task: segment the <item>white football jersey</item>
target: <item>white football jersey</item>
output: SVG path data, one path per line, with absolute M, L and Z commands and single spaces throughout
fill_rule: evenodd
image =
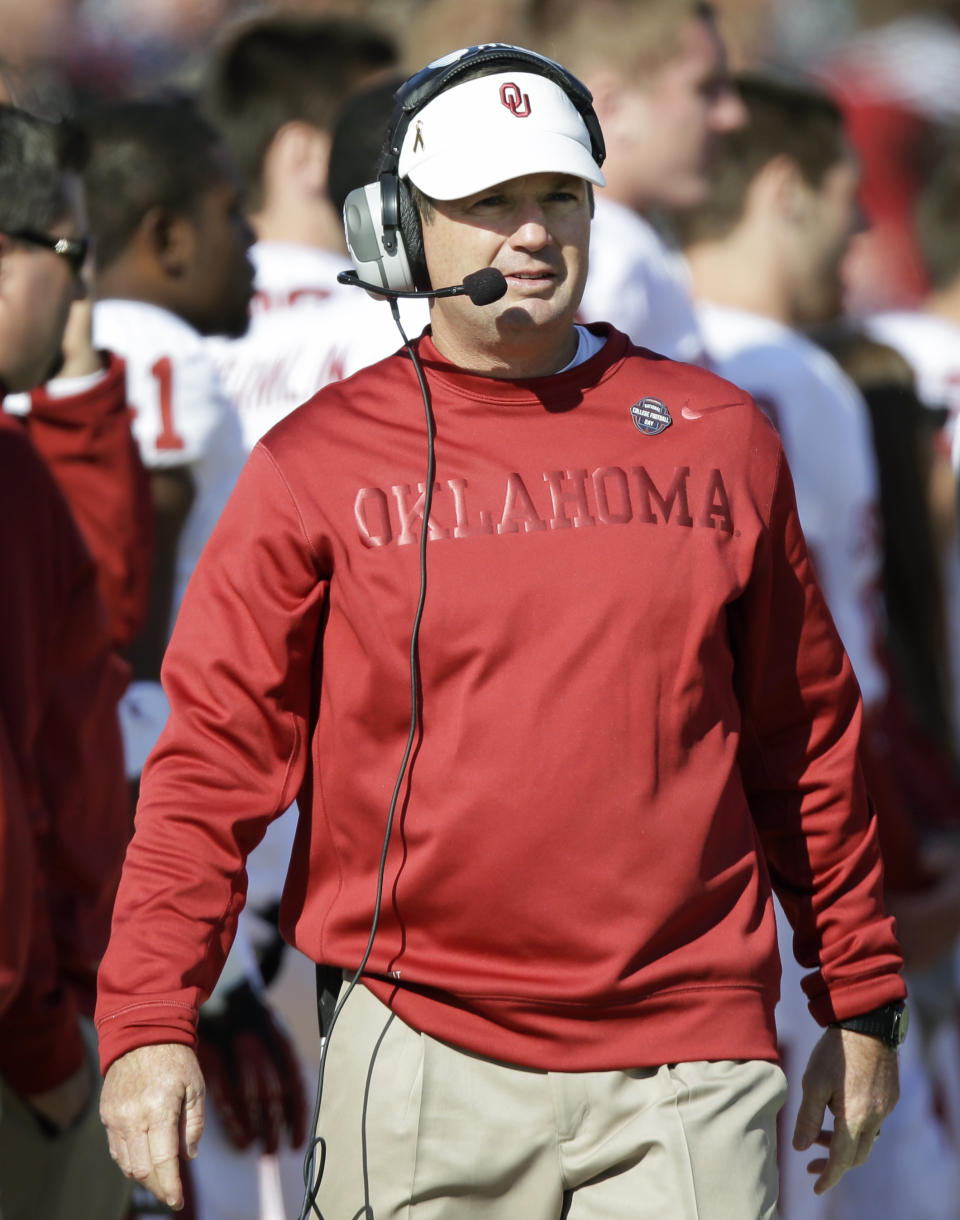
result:
M 947 443 L 951 443 L 956 432 L 957 419 L 960 414 L 960 325 L 938 316 L 920 311 L 899 310 L 877 314 L 863 320 L 864 328 L 873 339 L 897 350 L 912 367 L 916 379 L 918 396 L 930 408 L 947 407 L 949 415 L 945 428 Z
M 775 321 L 726 307 L 703 303 L 698 311 L 712 366 L 722 376 L 747 390 L 768 414 L 780 434 L 795 484 L 799 515 L 822 589 L 858 680 L 866 707 L 878 705 L 886 693 L 887 681 L 876 652 L 881 636 L 880 585 L 883 567 L 879 531 L 878 478 L 869 413 L 857 389 L 828 354 L 805 337 Z
M 670 248 L 649 222 L 630 209 L 604 198 L 598 191 L 589 247 L 589 272 L 578 316 L 583 322 L 607 321 L 629 336 L 634 343 L 677 360 L 704 364 L 704 344 L 693 300 L 688 267 L 680 251 Z
M 403 343 L 386 302 L 373 300 L 365 291 L 337 283 L 337 274 L 350 268 L 349 256 L 293 243 L 265 241 L 256 243 L 250 251 L 256 274 L 250 326 L 244 337 L 234 340 L 214 338 L 207 341 L 229 397 L 238 411 L 248 453 L 266 431 L 326 385 L 394 352 Z M 429 320 L 426 303 L 412 301 L 401 304 L 405 333 L 413 339 Z
M 232 490 L 246 456 L 235 411 L 226 396 L 204 340 L 188 323 L 164 308 L 138 301 L 109 299 L 94 305 L 94 345 L 117 352 L 126 362 L 128 402 L 133 414 L 132 426 L 145 466 L 153 470 L 189 467 L 194 483 L 194 498 L 178 542 L 171 619 L 171 628 L 190 576 L 202 550 Z

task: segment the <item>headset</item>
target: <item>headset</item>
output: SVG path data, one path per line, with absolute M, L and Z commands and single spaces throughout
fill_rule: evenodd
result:
M 432 288 L 424 257 L 421 223 L 408 183 L 399 177 L 398 166 L 405 135 L 414 117 L 436 96 L 469 76 L 512 70 L 531 72 L 548 78 L 562 89 L 583 119 L 589 135 L 592 155 L 598 167 L 605 159 L 605 145 L 589 89 L 572 74 L 551 59 L 521 47 L 500 43 L 477 45 L 435 61 L 410 78 L 398 89 L 375 181 L 349 192 L 344 204 L 344 225 L 349 252 L 359 277 L 396 291 L 426 292 Z

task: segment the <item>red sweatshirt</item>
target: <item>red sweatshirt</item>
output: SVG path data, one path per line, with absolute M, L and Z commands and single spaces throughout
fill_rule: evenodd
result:
M 0 411 L 0 552 L 6 577 L 0 609 L 0 719 L 6 730 L 23 804 L 30 822 L 36 875 L 20 917 L 27 927 L 27 962 L 15 985 L 16 994 L 0 1021 L 0 1075 L 22 1095 L 43 1091 L 64 1081 L 80 1064 L 85 1054 L 77 1022 L 78 1011 L 91 1012 L 96 969 L 106 942 L 112 903 L 130 828 L 116 704 L 127 680 L 126 667 L 112 652 L 106 616 L 97 590 L 95 569 L 63 497 L 18 421 Z
M 153 506 L 149 482 L 132 430 L 126 396 L 124 364 L 116 355 L 110 355 L 107 376 L 87 391 L 76 395 L 54 396 L 44 386 L 32 392 L 30 413 L 22 418 L 32 439 L 65 495 L 97 567 L 99 590 L 108 610 L 114 644 L 120 649 L 130 643 L 144 624 L 148 606 L 153 544 Z
M 650 355 L 613 330 L 603 350 L 580 366 L 549 378 L 511 382 L 461 372 L 420 339 L 437 427 L 436 494 L 427 541 L 427 591 L 420 645 L 422 724 L 389 846 L 380 926 L 364 981 L 407 1022 L 456 1046 L 529 1067 L 589 1071 L 701 1058 L 777 1058 L 773 1019 L 779 979 L 770 880 L 793 920 L 814 1016 L 825 1023 L 903 996 L 898 947 L 882 907 L 880 858 L 857 759 L 860 695 L 809 565 L 778 436 L 742 391 L 703 370 Z M 295 796 L 303 810 L 280 914 L 287 937 L 315 961 L 355 969 L 371 928 L 384 826 L 410 723 L 409 648 L 418 590 L 426 443 L 423 408 L 410 358 L 399 354 L 323 391 L 270 432 L 253 454 L 195 572 L 164 665 L 173 715 L 144 773 L 141 803 L 100 978 L 98 1017 L 103 1065 L 141 1043 L 193 1040 L 197 1002 L 210 991 L 225 957 L 245 891 L 244 856 Z

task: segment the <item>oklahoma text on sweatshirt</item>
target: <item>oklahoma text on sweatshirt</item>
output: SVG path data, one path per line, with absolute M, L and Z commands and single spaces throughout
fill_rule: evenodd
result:
M 691 1059 L 777 1057 L 773 1024 L 779 970 L 769 887 L 775 885 L 794 924 L 813 1014 L 824 1023 L 903 996 L 899 950 L 881 904 L 881 862 L 857 759 L 860 695 L 808 561 L 778 436 L 743 392 L 706 371 L 653 356 L 612 330 L 602 351 L 576 368 L 548 378 L 511 382 L 461 372 L 420 339 L 438 432 L 435 498 L 428 529 L 426 602 L 419 645 L 422 720 L 388 848 L 381 918 L 364 982 L 410 1025 L 469 1050 L 536 1069 L 597 1070 Z M 324 390 L 258 444 L 194 574 L 164 667 L 173 714 L 144 774 L 141 803 L 100 978 L 98 1017 L 103 1065 L 141 1043 L 193 1041 L 197 1003 L 213 987 L 244 899 L 244 856 L 295 796 L 302 812 L 280 915 L 287 937 L 314 960 L 350 969 L 359 965 L 371 926 L 386 817 L 410 725 L 409 641 L 418 595 L 426 454 L 424 410 L 410 359 L 401 353 Z

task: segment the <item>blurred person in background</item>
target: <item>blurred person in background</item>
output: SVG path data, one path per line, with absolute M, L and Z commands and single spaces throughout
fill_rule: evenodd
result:
M 239 178 L 218 135 L 188 100 L 120 102 L 91 111 L 82 120 L 91 146 L 85 173 L 91 230 L 96 244 L 94 334 L 97 345 L 120 354 L 125 363 L 136 438 L 150 473 L 157 537 L 150 612 L 146 629 L 130 648 L 139 701 L 124 726 L 136 742 L 137 771 L 166 721 L 166 700 L 157 683 L 166 643 L 193 568 L 242 467 L 245 455 L 239 421 L 223 390 L 205 343 L 210 334 L 242 335 L 247 325 L 254 272 L 246 254 L 253 237 L 242 211 Z M 304 1099 L 299 1067 L 285 1035 L 261 1000 L 262 985 L 243 933 L 219 988 L 201 1016 L 201 1048 L 223 1139 L 241 1149 L 256 1172 L 256 1153 L 303 1142 Z M 193 1174 L 198 1217 L 216 1216 L 229 1202 L 230 1174 L 207 1174 L 204 1159 Z M 244 1180 L 241 1207 L 257 1208 L 257 1190 Z
M 957 423 L 960 410 L 960 172 L 960 141 L 955 136 L 944 152 L 943 159 L 920 191 L 913 220 L 914 234 L 930 289 L 918 308 L 884 311 L 865 317 L 862 324 L 873 338 L 898 350 L 912 368 L 921 400 L 931 408 L 932 418 L 938 421 L 938 461 L 934 466 L 931 487 L 939 529 L 941 576 L 947 599 L 949 666 L 953 697 L 951 711 L 954 728 L 954 754 L 960 754 L 960 548 L 957 524 L 957 481 L 948 459 L 958 433 Z
M 541 6 L 540 0 L 491 0 L 481 5 L 466 4 L 461 0 L 416 0 L 405 22 L 397 28 L 400 42 L 404 75 L 448 53 L 452 47 L 498 42 L 519 45 L 530 45 L 537 14 Z
M 835 38 L 809 59 L 806 66 L 824 82 L 843 109 L 848 133 L 862 165 L 860 200 L 871 227 L 853 244 L 846 269 L 847 308 L 858 316 L 879 310 L 916 306 L 929 290 L 922 253 L 917 244 L 912 219 L 918 193 L 936 163 L 944 132 L 960 121 L 960 9 L 955 0 L 847 0 L 846 37 Z
M 19 418 L 66 498 L 86 544 L 96 564 L 99 589 L 109 617 L 114 647 L 124 651 L 143 630 L 149 610 L 154 532 L 154 517 L 148 477 L 132 432 L 133 415 L 127 403 L 124 363 L 113 353 L 97 350 L 92 339 L 92 301 L 88 295 L 72 304 L 55 375 L 29 393 L 7 395 L 2 408 Z
M 111 1163 L 97 1123 L 98 1074 L 92 1023 L 95 972 L 109 933 L 110 912 L 130 829 L 116 704 L 126 682 L 126 669 L 113 653 L 107 615 L 97 590 L 97 573 L 65 500 L 19 419 L 0 410 L 0 543 L 5 569 L 0 657 L 0 729 L 10 749 L 2 759 L 6 812 L 27 817 L 33 880 L 20 911 L 20 966 L 6 985 L 0 1028 L 0 1199 L 5 1220 L 66 1219 L 81 1212 L 92 1220 L 120 1220 L 130 1191 Z M 85 292 L 81 275 L 88 242 L 81 174 L 87 147 L 72 124 L 51 124 L 10 107 L 0 107 L 0 392 L 28 392 L 61 364 L 64 330 L 73 302 Z
M 860 222 L 856 199 L 858 168 L 846 141 L 839 107 L 813 83 L 744 76 L 738 82 L 750 121 L 727 141 L 708 203 L 677 217 L 691 271 L 709 356 L 719 372 L 754 395 L 780 433 L 795 482 L 799 514 L 826 599 L 852 661 L 864 697 L 865 725 L 862 753 L 869 786 L 877 807 L 888 894 L 913 894 L 933 883 L 922 857 L 915 812 L 889 763 L 890 674 L 881 661 L 884 624 L 880 594 L 883 561 L 877 464 L 868 410 L 857 388 L 826 352 L 802 334 L 800 328 L 835 318 L 842 307 L 841 267 L 847 247 Z M 883 1145 L 887 1155 L 870 1171 L 887 1214 L 914 1220 L 952 1215 L 957 1202 L 957 1167 L 927 1106 L 926 1121 L 906 1124 L 911 1140 L 898 1139 L 899 1115 Z M 806 1013 L 785 919 L 780 922 L 784 984 L 778 1022 L 791 1091 L 799 1092 L 799 1070 L 816 1029 Z M 783 1217 L 857 1218 L 861 1213 L 847 1202 L 843 1184 L 827 1205 L 809 1192 L 803 1156 L 784 1150 Z M 913 1047 L 904 1063 L 904 1092 L 931 1096 L 923 1064 Z M 924 1192 L 919 1195 L 910 1167 L 923 1163 Z M 955 891 L 954 874 L 943 883 Z
M 690 0 L 589 0 L 573 6 L 563 0 L 545 0 L 537 12 L 538 46 L 568 65 L 590 88 L 607 143 L 606 187 L 598 193 L 590 247 L 590 270 L 580 312 L 582 319 L 608 319 L 638 344 L 680 360 L 702 361 L 703 344 L 682 259 L 662 218 L 665 209 L 680 210 L 700 205 L 709 193 L 711 167 L 726 135 L 743 125 L 745 114 L 727 70 L 725 49 L 712 5 Z
M 874 312 L 863 319 L 864 326 L 876 339 L 899 350 L 914 370 L 921 399 L 937 413 L 944 407 L 949 410 L 941 443 L 943 451 L 949 453 L 960 410 L 960 230 L 957 219 L 960 214 L 960 128 L 942 149 L 937 166 L 928 177 L 918 195 L 911 221 L 911 230 L 920 252 L 928 291 L 915 308 Z
M 204 92 L 205 110 L 224 137 L 245 182 L 245 207 L 257 239 L 250 252 L 256 273 L 251 323 L 243 337 L 212 343 L 211 350 L 229 396 L 239 413 L 248 452 L 268 429 L 323 386 L 345 374 L 344 339 L 351 331 L 337 324 L 340 310 L 354 307 L 361 293 L 337 283 L 336 275 L 348 265 L 342 218 L 328 192 L 328 170 L 333 126 L 339 108 L 357 87 L 396 65 L 396 44 L 378 28 L 356 20 L 278 13 L 257 18 L 239 28 L 219 50 L 212 63 Z M 400 341 L 392 326 L 380 350 L 373 349 L 369 361 L 390 353 Z M 370 313 L 383 323 L 383 310 Z
M 889 652 L 903 682 L 897 740 L 910 742 L 913 750 L 896 749 L 891 758 L 904 769 L 903 781 L 920 816 L 931 883 L 915 895 L 897 897 L 895 911 L 906 942 L 915 946 L 911 983 L 935 1081 L 938 1110 L 942 1114 L 956 1155 L 960 1157 L 960 941 L 957 926 L 960 832 L 956 731 L 956 672 L 944 661 L 957 645 L 956 566 L 944 570 L 944 552 L 956 559 L 956 471 L 943 441 L 953 411 L 948 406 L 935 407 L 930 396 L 939 360 L 925 369 L 934 377 L 918 382 L 926 367 L 922 360 L 911 368 L 901 349 L 871 340 L 869 326 L 864 332 L 817 334 L 860 386 L 871 412 L 880 465 L 886 535 L 885 580 Z M 931 352 L 932 345 L 911 345 L 912 353 Z M 929 228 L 920 242 L 926 246 L 932 234 Z

